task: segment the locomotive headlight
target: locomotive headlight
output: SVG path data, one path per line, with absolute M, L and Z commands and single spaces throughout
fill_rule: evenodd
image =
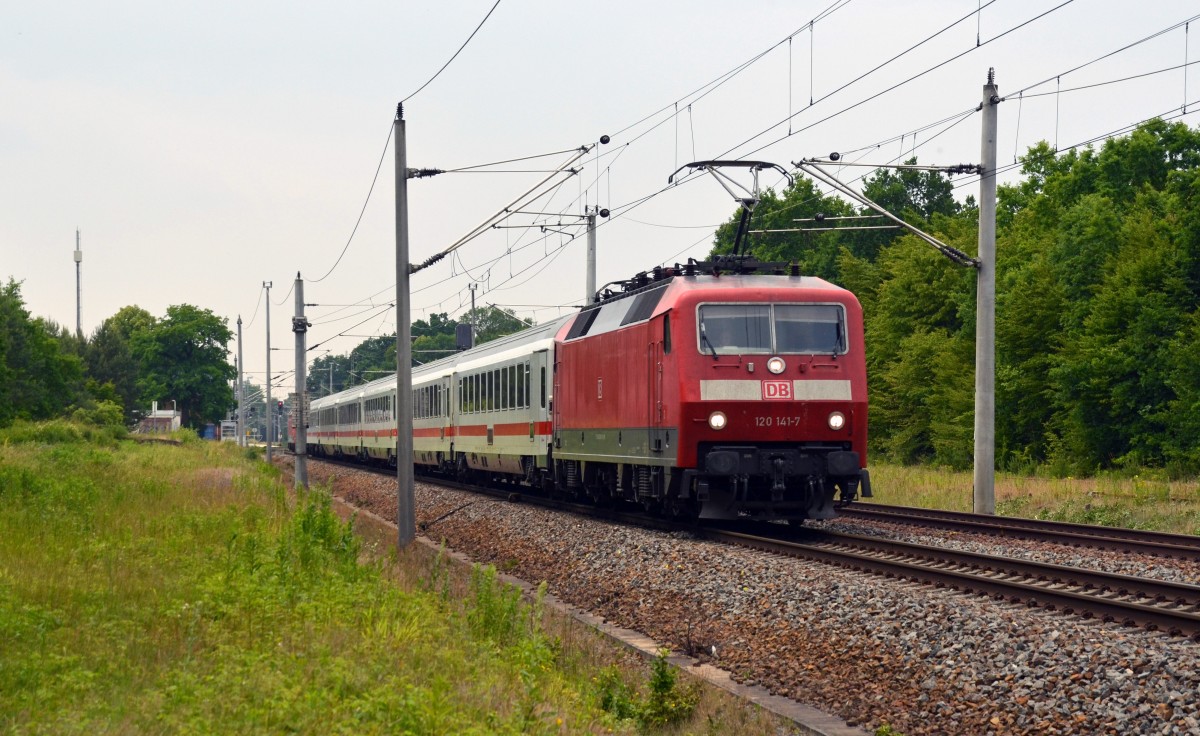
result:
M 767 369 L 773 374 L 780 374 L 786 369 L 786 363 L 782 358 L 775 356 L 777 357 L 771 357 L 767 362 Z
M 841 430 L 845 425 L 846 420 L 844 415 L 840 412 L 836 411 L 830 414 L 827 421 L 830 429 L 836 431 Z
M 711 429 L 716 430 L 722 430 L 727 424 L 727 417 L 723 412 L 717 411 L 712 413 L 708 419 L 708 423 Z

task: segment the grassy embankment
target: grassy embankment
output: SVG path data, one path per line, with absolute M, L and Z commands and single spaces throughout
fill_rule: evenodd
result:
M 686 684 L 661 660 L 648 666 L 616 651 L 599 636 L 521 601 L 515 590 L 498 584 L 493 569 L 466 571 L 417 544 L 400 555 L 362 544 L 330 509 L 328 496 L 316 490 L 297 499 L 286 491 L 275 470 L 232 445 L 190 441 L 180 446 L 135 444 L 61 422 L 0 430 L 0 731 L 7 733 L 410 733 L 419 734 L 564 733 L 757 733 L 774 731 L 774 720 L 724 694 Z
M 1200 534 L 1200 482 L 1168 480 L 1165 476 L 1146 472 L 1131 477 L 1113 474 L 1089 478 L 1054 478 L 998 473 L 995 486 L 996 511 L 1002 515 L 1147 529 L 1187 534 Z M 872 463 L 873 502 L 964 511 L 972 510 L 973 473 L 920 466 L 903 466 Z

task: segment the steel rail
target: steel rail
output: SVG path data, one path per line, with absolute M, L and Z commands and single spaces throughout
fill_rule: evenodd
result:
M 1178 534 L 1012 517 L 1006 517 L 900 506 L 891 506 L 869 503 L 861 503 L 842 508 L 839 513 L 846 518 L 865 518 L 974 532 L 998 536 L 1040 540 L 1080 547 L 1110 549 L 1130 553 L 1135 553 L 1200 561 L 1200 536 Z
M 961 551 L 831 532 L 815 532 L 802 540 L 781 538 L 768 531 L 769 536 L 714 528 L 705 531 L 712 540 L 793 556 L 969 592 L 984 593 L 995 599 L 1130 626 L 1138 626 L 1200 641 L 1200 586 L 1189 585 Z

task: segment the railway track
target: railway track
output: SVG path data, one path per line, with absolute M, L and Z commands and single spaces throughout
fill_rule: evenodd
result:
M 1200 536 L 1196 536 L 1039 520 L 866 503 L 846 507 L 840 512 L 845 519 L 866 519 L 978 533 L 1009 538 L 1026 539 L 1051 542 L 1070 546 L 1114 550 L 1122 552 L 1200 561 Z
M 485 488 L 426 476 L 422 481 L 478 493 L 498 499 L 533 503 L 554 509 L 615 522 L 672 531 L 684 531 L 716 541 L 923 583 L 988 596 L 994 599 L 1096 620 L 1188 637 L 1200 643 L 1200 586 L 1177 583 L 923 545 L 767 523 L 706 526 L 523 494 L 520 487 Z M 395 472 L 332 460 L 337 465 L 387 474 Z M 437 519 L 422 524 L 422 530 L 437 524 Z
M 1063 613 L 1200 640 L 1200 586 L 1177 583 L 909 543 L 824 531 L 788 538 L 780 537 L 771 525 L 756 525 L 753 533 L 725 528 L 705 531 L 713 540 L 880 574 L 988 596 L 992 598 Z

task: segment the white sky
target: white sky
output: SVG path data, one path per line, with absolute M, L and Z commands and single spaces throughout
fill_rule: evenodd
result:
M 450 58 L 495 2 L 10 2 L 0 11 L 0 279 L 20 280 L 29 311 L 73 327 L 75 320 L 75 229 L 83 231 L 83 323 L 85 334 L 124 305 L 137 304 L 160 317 L 169 304 L 192 303 L 245 325 L 244 348 L 249 379 L 261 384 L 265 365 L 265 310 L 260 302 L 261 282 L 272 281 L 272 362 L 276 374 L 293 367 L 290 296 L 297 270 L 310 280 L 326 274 L 346 244 L 383 153 L 395 109 Z M 598 229 L 598 284 L 709 252 L 713 227 L 734 213 L 734 202 L 713 178 L 701 176 L 631 209 L 626 205 L 663 189 L 676 167 L 696 159 L 748 157 L 786 164 L 801 158 L 889 142 L 850 157 L 883 164 L 914 145 L 911 131 L 973 108 L 993 66 L 1001 94 L 998 159 L 1002 165 L 1040 138 L 1065 147 L 1159 114 L 1200 111 L 1200 66 L 1055 96 L 1055 76 L 1186 20 L 1200 11 L 1193 0 L 1077 0 L 990 43 L 987 41 L 1060 4 L 1027 0 L 853 0 L 819 22 L 806 25 L 834 1 L 571 2 L 504 0 L 469 45 L 439 78 L 405 104 L 409 167 L 462 167 L 594 143 L 604 133 L 613 136 L 598 160 L 533 208 L 575 221 L 586 204 L 621 213 Z M 581 304 L 586 239 L 515 229 L 493 230 L 413 279 L 413 319 L 442 311 L 455 315 L 470 306 L 464 264 L 480 280 L 476 302 L 501 305 Z M 542 173 L 448 174 L 409 182 L 411 260 L 419 262 L 455 241 L 546 175 Z M 390 145 L 364 218 L 341 264 L 321 283 L 306 282 L 305 301 L 346 306 L 372 296 L 382 306 L 394 297 L 394 154 Z M 1062 90 L 1158 70 L 1200 59 L 1200 38 L 1187 46 L 1183 27 L 1061 78 Z M 394 313 L 309 307 L 309 342 L 344 354 L 365 336 L 394 331 Z M 925 146 L 942 125 L 916 136 L 921 163 L 977 162 L 980 156 L 980 116 L 972 116 Z M 984 5 L 978 25 L 974 16 L 827 99 L 832 91 Z M 685 96 L 768 49 L 775 49 L 703 99 Z M 739 145 L 794 113 L 795 131 L 863 100 L 851 110 L 758 151 L 789 132 L 787 122 L 750 143 Z M 887 93 L 887 88 L 958 54 L 951 63 Z M 550 168 L 564 155 L 499 168 Z M 517 305 L 541 323 L 561 312 Z M 639 125 L 627 127 L 666 106 L 671 109 Z M 778 185 L 778 175 L 763 175 L 762 185 Z

